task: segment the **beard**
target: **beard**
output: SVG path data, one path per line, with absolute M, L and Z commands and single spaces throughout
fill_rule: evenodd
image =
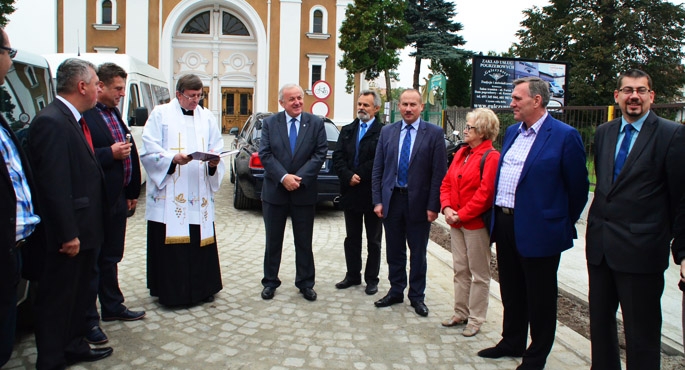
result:
M 357 118 L 363 121 L 368 121 L 371 117 L 367 112 L 363 111 L 358 111 L 357 116 Z

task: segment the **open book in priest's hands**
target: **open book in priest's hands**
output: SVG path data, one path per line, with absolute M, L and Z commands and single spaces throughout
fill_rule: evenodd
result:
M 218 153 L 214 152 L 203 152 L 197 151 L 192 153 L 188 155 L 194 160 L 209 161 L 217 159 L 235 154 L 239 152 L 239 150 L 235 150 L 223 151 Z

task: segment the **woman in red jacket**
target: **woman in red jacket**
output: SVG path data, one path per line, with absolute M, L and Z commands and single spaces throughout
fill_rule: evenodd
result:
M 448 327 L 467 324 L 461 333 L 467 337 L 476 335 L 485 320 L 489 301 L 490 269 L 490 237 L 482 218 L 482 214 L 490 209 L 493 203 L 496 171 L 500 153 L 494 150 L 492 142 L 499 133 L 499 121 L 492 109 L 478 108 L 467 114 L 467 124 L 464 130 L 464 140 L 468 145 L 458 150 L 441 185 L 440 194 L 442 212 L 445 216 L 446 222 L 450 225 L 451 247 L 453 258 L 455 302 L 453 316 L 441 324 Z M 487 153 L 486 159 L 482 163 L 482 158 Z

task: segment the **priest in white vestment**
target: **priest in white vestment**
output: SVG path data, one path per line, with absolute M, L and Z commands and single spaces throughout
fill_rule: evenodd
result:
M 189 155 L 196 152 L 221 153 L 224 145 L 217 121 L 211 112 L 198 104 L 203 97 L 203 83 L 197 75 L 188 74 L 179 79 L 176 88 L 176 98 L 166 104 L 156 106 L 150 115 L 143 132 L 143 148 L 140 158 L 148 174 L 146 192 L 146 218 L 148 222 L 147 249 L 147 281 L 151 296 L 159 297 L 159 303 L 166 306 L 185 306 L 214 301 L 214 295 L 222 289 L 222 285 L 214 225 L 214 195 L 219 189 L 224 173 L 224 165 L 221 158 L 207 161 L 195 160 Z

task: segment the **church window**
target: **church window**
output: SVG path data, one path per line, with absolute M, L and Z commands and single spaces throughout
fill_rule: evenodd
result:
M 311 87 L 313 87 L 313 84 L 318 81 L 322 79 L 322 69 L 321 65 L 313 65 L 311 69 Z
M 208 35 L 210 32 L 210 11 L 206 11 L 196 15 L 187 22 L 182 31 L 183 33 L 194 34 L 204 34 Z
M 326 61 L 329 56 L 325 54 L 307 54 L 309 71 L 308 78 L 309 76 L 309 81 L 308 85 L 310 90 L 314 83 L 320 80 L 326 80 Z
M 326 8 L 320 5 L 316 5 L 310 9 L 309 14 L 309 24 L 308 31 L 306 34 L 307 38 L 314 39 L 325 40 L 330 38 L 331 36 L 328 32 L 328 13 Z
M 323 33 L 323 12 L 318 9 L 314 11 L 313 16 L 313 33 Z
M 249 32 L 243 22 L 233 15 L 227 12 L 223 12 L 222 23 L 222 35 L 241 36 L 250 36 Z
M 112 1 L 108 0 L 106 0 L 102 2 L 102 20 L 101 24 L 112 24 Z

